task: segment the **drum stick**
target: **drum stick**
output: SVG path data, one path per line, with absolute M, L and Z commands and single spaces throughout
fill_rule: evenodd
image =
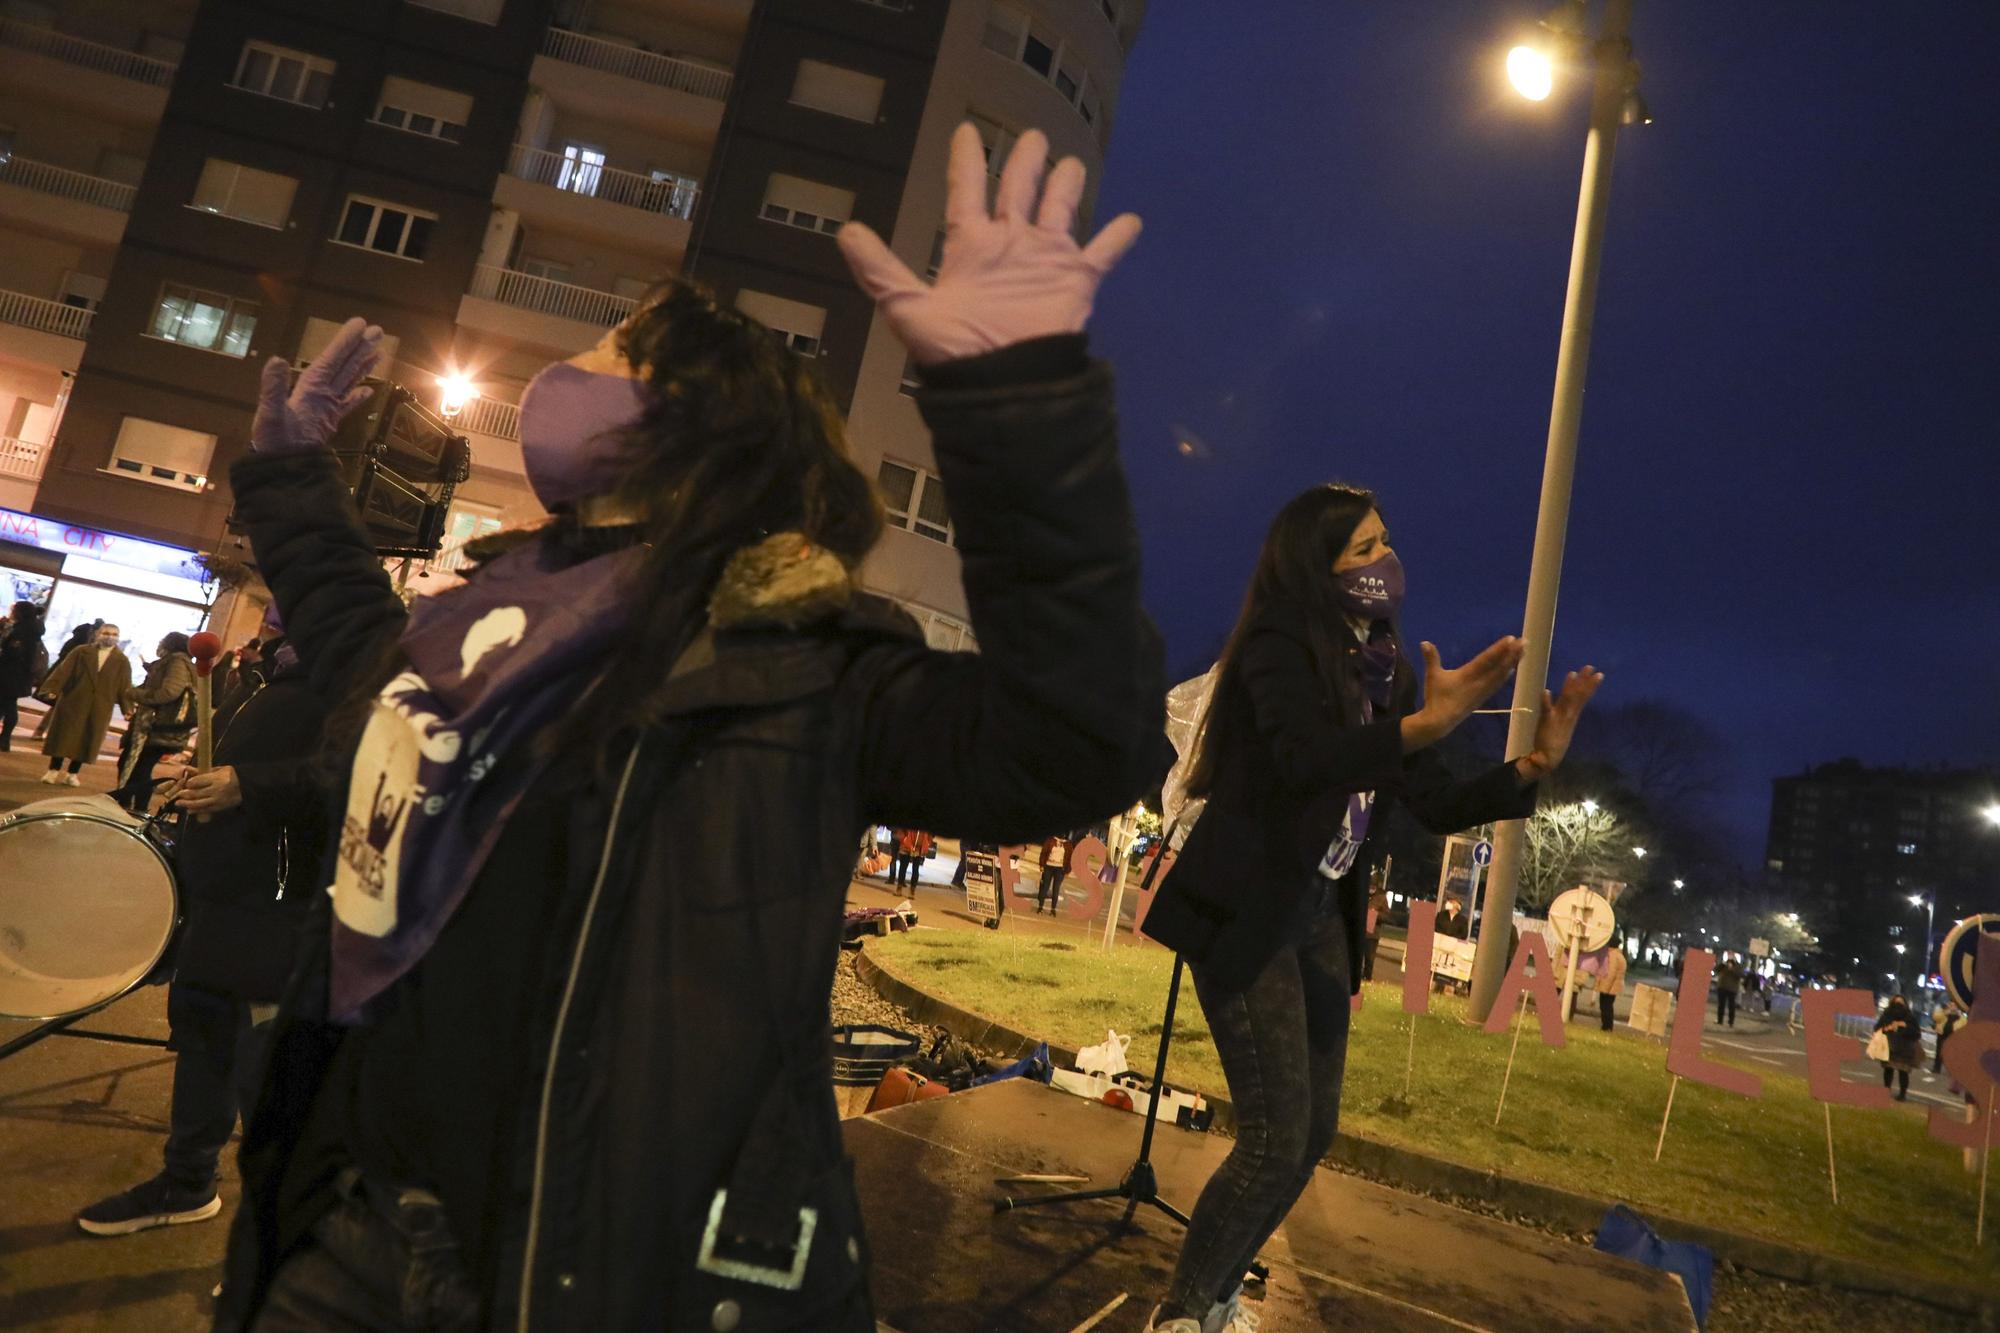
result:
M 213 713 L 211 688 L 212 670 L 222 651 L 220 636 L 204 630 L 190 637 L 189 652 L 194 661 L 197 719 L 196 770 L 205 772 L 211 768 L 213 751 L 212 724 Z

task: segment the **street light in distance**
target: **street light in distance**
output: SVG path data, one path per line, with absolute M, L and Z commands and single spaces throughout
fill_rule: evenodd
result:
M 1648 854 L 1648 850 L 1642 846 L 1635 846 L 1632 850 L 1634 856 L 1639 859 L 1643 860 Z
M 1983 807 L 1981 812 L 1989 824 L 2000 828 L 2000 802 L 1992 802 Z
M 1677 891 L 1685 889 L 1686 883 L 1684 879 L 1677 878 L 1672 881 L 1673 888 Z

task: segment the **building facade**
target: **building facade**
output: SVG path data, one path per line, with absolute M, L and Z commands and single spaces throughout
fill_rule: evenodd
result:
M 863 580 L 911 607 L 940 646 L 970 646 L 950 524 L 901 348 L 847 275 L 831 236 L 849 217 L 869 222 L 915 270 L 933 268 L 942 234 L 944 161 L 952 128 L 971 117 L 987 139 L 994 173 L 1018 134 L 1037 127 L 1099 180 L 1126 55 L 1143 17 L 1144 0 L 351 0 L 0 0 L 0 507 L 43 531 L 37 542 L 0 540 L 0 565 L 19 570 L 17 589 L 51 576 L 48 532 L 230 555 L 228 465 L 245 450 L 260 365 L 272 354 L 303 362 L 353 313 L 382 324 L 392 345 L 389 377 L 423 395 L 462 379 L 478 392 L 456 420 L 472 441 L 473 477 L 455 495 L 447 544 L 541 517 L 523 476 L 514 410 L 523 386 L 543 364 L 589 347 L 661 276 L 689 272 L 817 360 L 848 416 L 858 462 L 878 478 L 892 523 Z M 176 586 L 155 618 L 181 618 L 200 598 Z
M 1767 852 L 1767 873 L 1790 897 L 1832 961 L 1880 984 L 1895 977 L 1907 982 L 1936 970 L 1935 947 L 1950 924 L 1976 912 L 2000 912 L 2000 830 L 1986 812 L 2000 799 L 2000 771 L 1868 767 L 1850 758 L 1775 780 Z

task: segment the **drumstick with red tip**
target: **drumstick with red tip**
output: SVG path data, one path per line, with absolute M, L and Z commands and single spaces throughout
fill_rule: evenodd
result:
M 211 673 L 223 649 L 221 638 L 212 632 L 203 631 L 190 636 L 188 650 L 194 662 L 198 733 L 196 756 L 196 771 L 208 771 L 212 765 L 212 710 Z

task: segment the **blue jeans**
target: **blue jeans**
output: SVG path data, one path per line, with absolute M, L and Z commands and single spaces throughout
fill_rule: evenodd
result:
M 170 1131 L 164 1150 L 165 1173 L 172 1182 L 187 1189 L 209 1189 L 214 1185 L 220 1154 L 236 1126 L 240 1111 L 245 1122 L 260 1081 L 264 1056 L 273 1024 L 252 1025 L 247 1001 L 176 982 L 168 989 L 167 1010 L 176 1058 L 170 1108 Z
M 1235 1146 L 1198 1198 L 1160 1320 L 1202 1317 L 1237 1289 L 1250 1262 L 1288 1214 L 1335 1138 L 1349 1026 L 1351 988 L 1345 924 L 1335 905 L 1334 884 L 1319 880 L 1308 890 L 1286 942 L 1247 989 L 1223 991 L 1207 981 L 1199 964 L 1190 968 L 1223 1067 L 1238 1126 Z

